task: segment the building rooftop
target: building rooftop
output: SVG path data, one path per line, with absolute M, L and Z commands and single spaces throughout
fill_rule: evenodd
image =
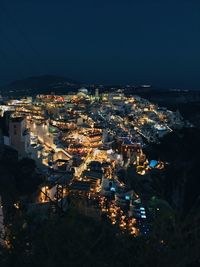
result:
M 74 190 L 79 191 L 89 192 L 91 188 L 91 184 L 90 182 L 82 181 L 75 181 L 71 184 L 70 189 L 70 190 Z
M 102 172 L 90 171 L 85 170 L 84 172 L 83 170 L 83 176 L 88 178 L 91 179 L 102 179 L 103 175 L 103 173 Z

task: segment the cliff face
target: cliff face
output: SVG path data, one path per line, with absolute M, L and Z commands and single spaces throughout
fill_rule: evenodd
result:
M 157 145 L 153 145 L 147 149 L 147 154 L 152 158 L 159 158 L 165 162 L 169 163 L 166 168 L 164 175 L 164 188 L 166 200 L 176 208 L 180 213 L 185 214 L 189 212 L 197 202 L 200 195 L 199 190 L 200 185 L 199 174 L 199 162 L 200 140 L 200 129 L 194 128 L 180 130 L 168 135 L 164 138 L 162 140 L 161 144 Z
M 192 103 L 190 102 L 195 103 L 200 101 L 200 97 L 199 93 L 183 94 L 178 95 L 176 94 L 172 94 L 168 93 L 170 94 L 164 96 L 164 98 L 161 94 L 161 96 L 152 96 L 151 99 L 154 102 L 162 104 L 166 103 L 177 104 Z

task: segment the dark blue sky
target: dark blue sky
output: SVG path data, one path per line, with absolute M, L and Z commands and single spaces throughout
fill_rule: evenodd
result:
M 91 0 L 0 0 L 0 84 L 16 79 L 20 79 L 29 76 L 41 74 L 52 74 L 63 75 L 76 80 L 86 82 L 137 84 L 149 83 L 160 86 L 167 87 L 200 88 L 200 0 L 103 0 L 99 1 Z

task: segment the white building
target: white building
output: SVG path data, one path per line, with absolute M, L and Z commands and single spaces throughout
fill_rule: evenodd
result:
M 20 157 L 23 157 L 27 156 L 30 143 L 30 136 L 27 128 L 26 127 L 26 122 L 24 118 L 20 117 L 18 118 L 11 118 L 9 122 L 9 145 L 18 151 Z

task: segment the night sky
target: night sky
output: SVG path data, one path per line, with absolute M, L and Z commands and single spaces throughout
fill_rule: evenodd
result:
M 91 0 L 0 0 L 0 85 L 13 80 L 35 75 L 50 74 L 65 76 L 78 81 L 117 84 L 143 84 L 150 83 L 154 85 L 164 87 L 200 89 L 200 0 L 103 0 L 99 1 Z

